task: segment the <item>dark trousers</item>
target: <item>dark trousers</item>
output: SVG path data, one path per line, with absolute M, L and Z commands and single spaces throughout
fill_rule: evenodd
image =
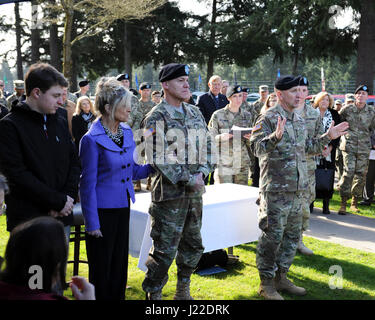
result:
M 97 238 L 86 234 L 86 246 L 89 269 L 89 282 L 95 286 L 96 300 L 124 300 L 127 280 L 128 258 L 129 232 L 130 208 L 121 208 L 119 209 L 98 209 L 100 227 L 103 237 Z
M 260 171 L 259 163 L 259 159 L 256 157 L 254 157 L 255 160 L 253 168 L 255 170 L 251 173 L 252 185 L 254 187 L 259 187 Z
M 366 177 L 366 182 L 364 190 L 364 194 L 363 198 L 367 200 L 373 200 L 374 196 L 374 192 L 375 174 L 375 160 L 369 160 L 368 171 Z
M 214 176 L 214 172 L 212 172 L 204 179 L 205 185 L 208 185 L 208 182 L 211 186 L 212 185 L 215 183 Z

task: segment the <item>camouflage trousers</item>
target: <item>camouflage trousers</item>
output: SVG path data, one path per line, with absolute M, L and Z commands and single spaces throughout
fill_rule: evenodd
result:
M 339 187 L 341 197 L 349 198 L 352 196 L 356 198 L 360 198 L 362 197 L 365 184 L 368 167 L 369 155 L 368 153 L 348 153 L 342 150 L 344 168 L 342 178 L 341 176 Z
M 308 179 L 309 185 L 307 190 L 303 192 L 303 195 L 304 199 L 302 205 L 302 232 L 306 231 L 309 227 L 310 209 L 310 204 L 315 200 L 316 196 L 316 185 L 315 174 L 315 170 L 309 170 L 308 173 Z
M 155 292 L 162 289 L 163 284 L 163 280 L 168 273 L 169 268 L 176 256 L 177 274 L 179 279 L 186 278 L 190 278 L 199 261 L 204 250 L 200 231 L 202 223 L 202 197 L 184 198 L 152 203 L 149 210 L 151 217 L 151 231 L 150 235 L 153 240 L 153 244 L 146 262 L 147 270 L 142 286 L 144 292 Z
M 336 154 L 336 168 L 338 172 L 338 178 L 341 179 L 343 172 L 343 158 L 342 151 L 338 148 L 337 147 Z
M 288 271 L 294 259 L 301 232 L 302 222 L 302 207 L 305 200 L 304 196 L 304 192 L 299 191 L 295 192 L 262 192 L 258 220 L 259 218 L 259 226 L 262 231 L 258 241 L 256 257 L 256 264 L 261 278 L 274 278 L 276 270 Z
M 223 175 L 219 174 L 217 169 L 215 170 L 214 175 L 215 182 L 220 183 L 218 184 L 225 183 L 231 183 L 243 185 L 248 185 L 249 177 L 249 169 L 248 167 L 246 168 L 241 168 L 241 172 L 237 174 L 233 175 Z

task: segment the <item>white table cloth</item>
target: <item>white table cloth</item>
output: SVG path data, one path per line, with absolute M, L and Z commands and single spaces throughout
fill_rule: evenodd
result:
M 238 245 L 258 240 L 261 231 L 258 226 L 257 216 L 258 208 L 255 202 L 258 197 L 258 188 L 251 187 L 228 183 L 206 186 L 206 192 L 203 196 L 203 208 L 202 227 L 201 231 L 203 244 L 206 252 Z M 152 240 L 149 235 L 150 233 L 150 218 L 148 211 L 151 201 L 151 193 L 140 193 L 136 195 L 136 201 L 131 207 L 130 223 L 129 246 L 129 253 L 134 257 L 139 257 L 138 267 L 143 271 L 147 270 L 145 263 L 147 259 L 149 251 L 152 245 Z

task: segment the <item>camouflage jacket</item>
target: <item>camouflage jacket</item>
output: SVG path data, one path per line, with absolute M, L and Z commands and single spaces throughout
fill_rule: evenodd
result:
M 324 129 L 322 119 L 318 110 L 309 105 L 305 104 L 303 108 L 299 111 L 297 111 L 302 117 L 305 121 L 305 125 L 307 130 L 308 137 L 315 137 L 320 136 L 324 134 Z M 307 167 L 308 171 L 314 171 L 316 168 L 316 161 L 315 159 L 316 153 L 310 153 L 306 155 Z
M 250 113 L 251 114 L 253 123 L 251 124 L 254 124 L 259 113 L 257 113 L 253 106 L 253 105 L 246 101 L 244 101 L 241 105 L 241 109 Z
M 363 154 L 369 154 L 372 147 L 371 145 L 370 138 L 372 132 L 375 128 L 375 108 L 366 104 L 362 109 L 357 108 L 355 104 L 350 104 L 341 109 L 339 113 L 342 121 L 347 121 L 349 125 L 348 133 L 341 137 L 340 150 L 347 152 Z
M 229 104 L 227 106 L 214 112 L 208 125 L 209 130 L 216 144 L 216 150 L 218 153 L 218 166 L 227 167 L 226 171 L 228 175 L 231 175 L 239 173 L 240 169 L 244 167 L 249 167 L 250 163 L 249 150 L 250 142 L 248 139 L 242 138 L 240 134 L 239 135 L 235 134 L 232 139 L 225 141 L 221 141 L 218 135 L 229 132 L 233 125 L 240 127 L 252 127 L 253 121 L 253 117 L 249 112 L 245 111 L 240 108 L 238 113 L 232 113 L 229 109 Z
M 304 119 L 298 114 L 294 112 L 288 112 L 278 104 L 259 117 L 254 127 L 250 142 L 251 148 L 257 157 L 259 157 L 260 169 L 260 190 L 274 192 L 294 192 L 308 189 L 308 182 L 306 158 L 306 153 L 321 153 L 323 147 L 328 144 L 330 140 L 326 134 L 318 137 L 308 137 L 306 126 Z M 275 132 L 279 116 L 287 119 L 281 140 L 277 140 Z
M 256 102 L 253 102 L 251 106 L 252 106 L 252 107 L 258 115 L 259 115 L 262 108 L 264 104 L 264 102 L 263 104 L 259 98 L 258 100 L 254 101 Z
M 138 100 L 139 101 L 135 104 L 132 103 L 131 114 L 131 121 L 130 119 L 131 124 L 129 124 L 129 120 L 127 121 L 128 125 L 132 128 L 133 132 L 141 128 L 141 123 L 144 118 L 151 110 L 155 105 L 155 103 L 151 101 L 145 102 Z
M 182 103 L 184 114 L 178 111 L 176 107 L 169 105 L 164 99 L 146 115 L 144 131 L 146 151 L 146 161 L 154 167 L 157 172 L 152 181 L 152 201 L 158 202 L 160 201 L 176 199 L 183 197 L 200 197 L 205 191 L 204 187 L 197 191 L 192 190 L 191 185 L 194 174 L 202 172 L 204 177 L 208 176 L 213 169 L 215 150 L 205 120 L 198 107 L 186 103 Z

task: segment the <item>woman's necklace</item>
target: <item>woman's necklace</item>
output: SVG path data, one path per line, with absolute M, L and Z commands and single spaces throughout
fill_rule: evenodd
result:
M 120 145 L 121 144 L 121 140 L 123 136 L 123 131 L 120 125 L 119 125 L 116 133 L 114 134 L 103 124 L 102 120 L 100 120 L 103 127 L 105 131 L 105 132 L 109 138 L 113 140 L 116 144 Z

